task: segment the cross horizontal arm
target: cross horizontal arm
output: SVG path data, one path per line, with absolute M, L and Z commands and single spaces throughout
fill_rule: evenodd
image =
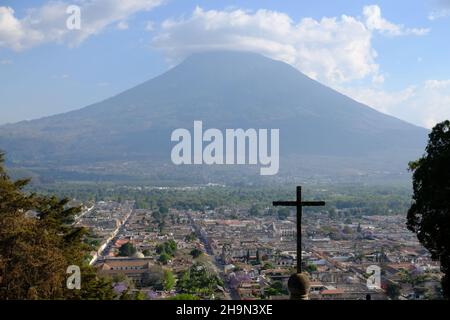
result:
M 326 203 L 323 201 L 306 201 L 301 203 L 302 206 L 325 206 Z
M 297 202 L 295 201 L 275 201 L 274 203 L 273 201 L 273 206 L 297 206 Z
M 299 202 L 293 201 L 275 201 L 274 203 L 273 201 L 273 206 L 325 206 L 326 203 L 323 201 L 308 201 L 297 203 Z

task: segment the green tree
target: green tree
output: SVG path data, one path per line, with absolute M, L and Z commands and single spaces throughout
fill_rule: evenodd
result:
M 147 300 L 147 297 L 145 293 L 141 291 L 137 291 L 134 296 L 134 300 Z
M 170 241 L 169 239 L 167 246 L 168 246 L 168 250 L 166 250 L 169 254 L 173 254 L 174 255 L 177 249 L 177 245 L 176 243 L 172 238 Z
M 185 301 L 192 300 L 199 300 L 200 298 L 194 295 L 190 294 L 178 294 L 175 296 L 168 299 L 171 300 L 187 300 Z
M 185 241 L 187 242 L 191 242 L 196 240 L 197 238 L 196 234 L 194 233 L 196 232 L 193 232 L 191 233 L 185 237 Z
M 259 249 L 257 249 L 256 254 L 256 261 L 259 265 L 261 262 L 260 256 Z
M 48 197 L 26 192 L 22 190 L 29 184 L 29 179 L 11 180 L 3 167 L 4 155 L 0 153 L 0 300 L 15 299 L 113 299 L 115 295 L 111 281 L 97 276 L 95 270 L 88 265 L 88 261 L 90 246 L 82 241 L 88 232 L 83 228 L 72 227 L 73 216 L 81 212 L 81 208 L 68 206 L 69 200 L 65 198 L 61 200 L 53 196 Z M 69 265 L 76 265 L 80 267 L 81 273 L 81 290 L 68 290 L 66 284 L 67 277 L 66 270 Z
M 391 299 L 396 300 L 400 295 L 400 286 L 397 284 L 393 283 L 389 283 L 387 286 L 386 291 L 387 296 Z
M 177 283 L 177 288 L 180 293 L 197 294 L 207 296 L 211 296 L 214 292 L 218 285 L 223 286 L 223 282 L 215 275 L 209 273 L 204 265 L 196 263 L 183 273 L 181 277 Z
M 283 290 L 283 285 L 281 281 L 274 281 L 271 285 L 271 287 L 280 292 Z
M 306 271 L 309 273 L 316 272 L 317 270 L 317 266 L 315 264 L 309 263 L 306 267 Z
M 413 202 L 408 212 L 407 221 L 408 229 L 416 233 L 419 240 L 429 251 L 433 259 L 439 260 L 441 265 L 441 271 L 445 274 L 442 278 L 442 284 L 444 296 L 448 299 L 450 298 L 450 164 L 450 121 L 447 120 L 435 126 L 429 136 L 429 141 L 424 156 L 415 162 L 410 163 L 410 168 L 413 172 Z
M 282 282 L 278 281 L 274 281 L 270 286 L 264 290 L 265 295 L 267 296 L 271 296 L 282 295 L 287 294 L 287 293 L 283 286 Z
M 119 248 L 119 252 L 118 255 L 122 257 L 127 257 L 131 256 L 137 252 L 137 249 L 129 242 L 128 242 L 124 244 Z
M 157 254 L 161 254 L 161 253 L 165 252 L 165 248 L 164 244 L 159 244 L 155 246 L 157 247 L 156 248 L 155 250 Z
M 163 279 L 164 290 L 168 291 L 172 290 L 175 284 L 175 278 L 172 271 L 167 269 L 165 270 L 164 271 L 164 281 Z
M 195 248 L 193 249 L 192 249 L 190 253 L 193 258 L 195 259 L 202 255 L 203 252 L 200 250 L 196 248 Z
M 129 289 L 126 289 L 126 290 L 122 292 L 119 298 L 119 300 L 133 300 L 133 298 L 129 291 Z
M 120 273 L 112 276 L 112 282 L 115 283 L 123 283 L 129 289 L 135 289 L 135 285 L 132 279 L 125 275 L 126 274 L 120 274 Z
M 259 207 L 255 204 L 253 205 L 252 205 L 249 211 L 249 214 L 252 216 L 259 216 L 261 213 Z
M 162 253 L 161 253 L 158 259 L 158 261 L 165 265 L 166 264 L 167 264 L 171 257 L 165 252 L 164 252 Z
M 352 228 L 348 226 L 344 226 L 343 230 L 342 231 L 343 233 L 348 235 L 353 233 Z
M 278 218 L 281 220 L 285 220 L 289 217 L 290 213 L 290 209 L 286 208 L 280 208 L 278 211 Z
M 165 213 L 166 215 L 169 211 L 167 207 L 163 206 L 162 206 L 159 208 L 159 212 L 164 215 Z
M 274 268 L 273 264 L 272 264 L 268 262 L 266 262 L 261 269 L 263 270 L 274 269 Z
M 176 242 L 172 239 L 156 246 L 156 251 L 158 254 L 162 254 L 164 253 L 170 256 L 171 257 L 175 256 L 177 248 L 177 246 Z

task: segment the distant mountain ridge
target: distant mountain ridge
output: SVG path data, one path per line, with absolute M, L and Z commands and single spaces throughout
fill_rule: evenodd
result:
M 156 169 L 147 165 L 170 166 L 171 132 L 177 128 L 192 129 L 193 120 L 202 120 L 207 128 L 280 128 L 280 175 L 290 175 L 294 172 L 334 176 L 349 173 L 358 175 L 373 174 L 380 172 L 398 173 L 405 172 L 408 161 L 416 159 L 423 152 L 428 131 L 377 111 L 353 100 L 309 78 L 291 66 L 253 53 L 229 52 L 211 52 L 194 55 L 165 73 L 113 97 L 78 110 L 41 119 L 0 126 L 0 148 L 8 152 L 8 157 L 15 166 L 30 168 L 36 171 L 41 167 L 82 172 L 87 168 L 100 174 L 116 174 L 117 163 L 133 162 L 133 168 L 139 168 L 139 177 Z M 178 167 L 173 174 L 183 169 Z M 148 164 L 139 166 L 138 162 Z

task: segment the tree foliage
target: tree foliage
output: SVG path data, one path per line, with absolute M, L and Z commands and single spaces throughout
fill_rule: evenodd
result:
M 193 300 L 199 300 L 200 298 L 194 295 L 190 294 L 178 294 L 174 296 L 168 299 L 171 300 L 182 300 L 186 301 Z
M 170 257 L 174 257 L 176 253 L 177 247 L 177 246 L 176 242 L 172 239 L 169 240 L 156 246 L 156 252 L 159 254 L 166 254 Z
M 164 265 L 166 265 L 169 261 L 171 257 L 166 253 L 164 252 L 162 253 L 161 253 L 158 259 L 158 261 L 162 263 Z
M 4 155 L 0 152 L 0 299 L 111 299 L 115 296 L 110 282 L 104 279 L 98 278 L 94 270 L 88 266 L 87 260 L 90 247 L 82 241 L 87 230 L 71 226 L 74 215 L 80 212 L 81 208 L 68 206 L 69 199 L 58 199 L 53 196 L 42 196 L 22 191 L 30 181 L 26 179 L 12 181 L 3 167 Z M 82 290 L 69 290 L 66 286 L 67 275 L 66 271 L 69 265 L 80 265 Z
M 297 185 L 286 184 L 281 187 L 277 185 L 272 186 L 264 185 L 245 188 L 239 186 L 219 187 L 212 187 L 196 189 L 166 189 L 162 190 L 151 188 L 138 184 L 134 187 L 122 186 L 115 183 L 81 183 L 59 182 L 34 185 L 34 189 L 47 194 L 56 194 L 61 197 L 77 198 L 83 201 L 104 200 L 131 200 L 135 201 L 136 208 L 149 209 L 153 210 L 155 220 L 164 220 L 168 215 L 160 212 L 159 207 L 171 208 L 182 210 L 201 210 L 216 209 L 221 210 L 225 207 L 233 207 L 248 208 L 247 213 L 256 215 L 277 215 L 278 211 L 272 208 L 272 200 L 277 199 L 288 199 L 293 196 L 292 191 Z M 353 184 L 340 184 L 329 185 L 326 190 L 314 185 L 306 186 L 304 197 L 313 200 L 327 200 L 327 207 L 308 208 L 309 212 L 328 210 L 332 216 L 336 216 L 335 209 L 345 210 L 345 215 L 349 216 L 398 214 L 407 210 L 410 205 L 411 191 L 408 185 L 384 185 L 380 186 L 372 185 L 363 186 L 359 183 Z M 280 218 L 286 217 L 283 212 Z M 235 216 L 236 220 L 241 216 Z
M 164 290 L 169 291 L 171 291 L 173 288 L 175 284 L 175 278 L 172 271 L 167 269 L 165 270 L 164 271 L 164 281 L 163 279 Z
M 129 257 L 136 253 L 137 251 L 137 250 L 130 242 L 126 242 L 128 243 L 124 243 L 119 249 L 119 251 L 118 255 L 122 257 Z
M 203 254 L 203 252 L 197 248 L 195 248 L 190 251 L 190 255 L 195 259 L 199 257 Z
M 278 211 L 278 218 L 281 220 L 285 220 L 289 217 L 290 213 L 290 209 L 288 208 L 280 208 Z
M 195 294 L 206 296 L 211 296 L 217 288 L 217 286 L 223 286 L 223 281 L 214 274 L 210 274 L 204 265 L 197 263 L 190 267 L 190 269 L 186 270 L 179 279 L 177 283 L 177 288 L 180 293 Z
M 410 168 L 413 172 L 413 202 L 408 212 L 408 218 L 407 225 L 410 230 L 416 233 L 419 240 L 430 252 L 433 258 L 440 261 L 441 265 L 441 269 L 444 274 L 442 281 L 444 294 L 448 299 L 450 296 L 450 121 L 445 121 L 435 126 L 429 136 L 429 141 L 427 146 L 425 155 L 417 161 L 410 163 Z
M 390 299 L 397 300 L 401 293 L 399 284 L 394 283 L 390 283 L 387 285 L 386 292 L 387 294 Z
M 272 296 L 283 295 L 287 295 L 288 293 L 286 289 L 284 287 L 281 281 L 275 281 L 267 288 L 265 288 L 264 293 L 266 297 Z

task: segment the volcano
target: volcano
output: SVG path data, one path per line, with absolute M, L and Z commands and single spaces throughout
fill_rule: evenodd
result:
M 428 130 L 379 112 L 344 95 L 308 77 L 289 65 L 257 54 L 240 52 L 209 52 L 196 54 L 159 76 L 108 99 L 81 109 L 40 119 L 0 126 L 0 149 L 6 151 L 11 167 L 24 168 L 39 176 L 51 176 L 55 179 L 107 179 L 152 179 L 165 174 L 172 179 L 183 179 L 190 181 L 239 179 L 243 172 L 252 175 L 255 171 L 245 165 L 231 168 L 208 166 L 176 166 L 171 163 L 171 133 L 178 128 L 190 128 L 195 121 L 202 121 L 206 126 L 223 130 L 230 128 L 275 128 L 280 130 L 280 177 L 320 177 L 330 179 L 338 177 L 406 176 L 407 163 L 421 155 L 425 146 Z

